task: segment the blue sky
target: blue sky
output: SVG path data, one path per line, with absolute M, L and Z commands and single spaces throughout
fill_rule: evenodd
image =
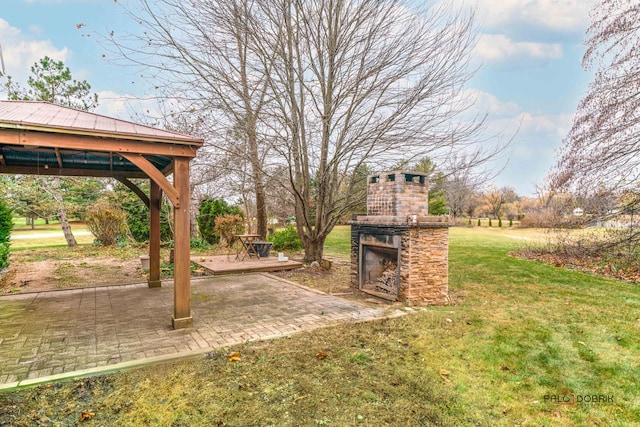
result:
M 489 113 L 488 125 L 492 131 L 510 135 L 519 130 L 509 150 L 509 161 L 503 172 L 492 181 L 496 184 L 513 186 L 520 195 L 534 195 L 536 184 L 541 184 L 554 161 L 554 155 L 570 125 L 572 116 L 580 99 L 585 93 L 591 76 L 581 68 L 580 61 L 584 52 L 583 37 L 589 23 L 588 14 L 593 0 L 445 0 L 451 4 L 475 5 L 480 32 L 474 60 L 482 67 L 467 88 L 477 98 L 476 108 Z M 100 113 L 131 119 L 132 109 L 152 108 L 151 101 L 133 102 L 132 98 L 149 96 L 148 83 L 135 74 L 133 69 L 115 66 L 102 57 L 112 55 L 99 43 L 100 35 L 121 31 L 133 24 L 124 16 L 119 3 L 113 0 L 3 0 L 0 9 L 0 39 L 7 73 L 20 82 L 28 73 L 31 65 L 45 55 L 66 62 L 76 79 L 86 79 L 100 96 Z

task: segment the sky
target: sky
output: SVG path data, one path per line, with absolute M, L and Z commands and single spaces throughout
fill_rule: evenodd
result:
M 478 26 L 478 38 L 473 60 L 480 68 L 465 89 L 476 98 L 475 109 L 488 114 L 487 125 L 490 132 L 514 139 L 502 158 L 493 166 L 503 171 L 491 181 L 498 186 L 512 186 L 520 196 L 533 196 L 555 162 L 555 155 L 571 125 L 573 114 L 580 100 L 586 93 L 592 75 L 580 66 L 585 49 L 583 42 L 589 23 L 589 10 L 594 0 L 443 0 L 450 4 L 475 7 Z M 0 38 L 6 73 L 19 82 L 25 81 L 31 66 L 45 55 L 65 62 L 76 80 L 87 80 L 98 94 L 100 103 L 97 112 L 129 120 L 137 112 L 153 107 L 151 83 L 137 75 L 134 69 L 120 66 L 112 62 L 113 55 L 102 40 L 112 31 L 121 32 L 135 30 L 135 24 L 126 17 L 120 6 L 128 0 L 24 0 L 0 0 Z

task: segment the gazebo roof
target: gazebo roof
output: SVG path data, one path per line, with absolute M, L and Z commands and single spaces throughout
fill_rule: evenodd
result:
M 173 157 L 194 157 L 196 151 L 203 143 L 202 139 L 182 134 L 45 102 L 21 101 L 0 101 L 0 173 L 25 173 L 67 175 L 146 177 L 138 166 L 125 157 L 122 153 L 135 153 L 141 155 L 165 175 L 171 173 Z

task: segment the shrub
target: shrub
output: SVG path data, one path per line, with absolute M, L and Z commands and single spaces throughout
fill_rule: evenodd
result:
M 4 200 L 0 199 L 0 269 L 4 269 L 9 265 L 8 261 L 10 252 L 10 236 L 13 225 L 12 216 L 12 212 Z
M 131 197 L 122 202 L 122 208 L 126 214 L 126 222 L 132 237 L 138 242 L 144 242 L 149 240 L 150 226 L 150 213 L 148 208 L 138 197 L 131 193 Z M 161 213 L 160 233 L 162 241 L 168 241 L 172 239 L 173 235 L 170 223 L 171 208 L 167 203 L 163 203 Z
M 105 199 L 109 201 L 112 205 L 120 207 L 126 214 L 126 222 L 131 237 L 137 242 L 145 242 L 149 240 L 150 215 L 149 209 L 142 200 L 123 184 L 118 183 L 112 192 L 106 193 Z M 166 196 L 163 196 L 163 202 L 161 212 L 160 232 L 162 241 L 166 242 L 173 238 L 172 226 L 171 225 L 172 217 L 171 204 L 167 201 Z M 149 194 L 150 188 L 148 181 L 134 180 L 134 182 L 144 193 Z
M 243 217 L 237 214 L 227 214 L 216 217 L 215 220 L 214 232 L 226 242 L 229 247 L 231 245 L 234 235 L 243 234 L 245 231 L 245 227 Z
M 481 225 L 481 221 L 479 217 L 477 221 L 477 226 L 480 227 Z
M 10 253 L 9 243 L 3 243 L 0 243 L 0 270 L 5 268 L 9 266 L 9 262 L 8 261 Z
M 513 225 L 513 219 L 509 219 L 509 227 L 512 227 Z
M 202 250 L 209 249 L 210 247 L 209 243 L 204 240 L 205 239 L 199 238 L 190 238 L 190 248 L 193 249 L 198 249 Z M 175 247 L 175 243 L 174 240 L 168 240 L 170 241 L 166 241 L 166 243 L 165 247 L 169 248 L 171 249 Z
M 290 225 L 282 229 L 274 232 L 269 235 L 267 240 L 273 242 L 273 250 L 298 250 L 302 248 L 302 244 L 298 235 L 297 231 L 295 227 Z
M 488 226 L 491 227 L 492 225 L 492 221 L 490 217 L 489 219 Z
M 236 206 L 229 206 L 223 199 L 216 199 L 206 198 L 200 203 L 199 213 L 197 219 L 199 229 L 202 236 L 209 244 L 219 243 L 220 235 L 215 232 L 215 221 L 216 217 L 229 214 L 236 214 L 243 218 L 243 212 Z
M 498 227 L 502 227 L 502 221 L 500 217 L 498 220 Z
M 122 209 L 105 202 L 99 202 L 88 210 L 85 216 L 85 221 L 90 231 L 102 245 L 107 246 L 115 245 L 118 239 L 125 233 L 126 227 L 126 214 Z

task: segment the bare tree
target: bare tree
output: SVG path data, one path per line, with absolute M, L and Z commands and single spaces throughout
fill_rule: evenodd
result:
M 505 204 L 513 202 L 517 199 L 517 195 L 512 187 L 504 186 L 499 188 L 494 185 L 490 185 L 486 192 L 484 194 L 484 200 L 490 211 L 491 215 L 495 218 L 499 218 L 501 215 L 502 209 Z
M 638 60 L 638 50 L 640 46 L 640 5 L 630 0 L 599 0 L 593 7 L 591 14 L 592 22 L 585 42 L 587 50 L 583 58 L 583 68 L 595 70 L 594 80 L 590 83 L 588 94 L 580 101 L 571 129 L 564 142 L 557 164 L 552 172 L 551 184 L 554 189 L 567 189 L 580 192 L 588 192 L 592 189 L 602 190 L 603 186 L 610 190 L 636 187 L 640 174 L 640 64 Z
M 177 116 L 184 114 L 199 117 L 206 125 L 206 143 L 203 151 L 220 151 L 236 156 L 246 156 L 250 167 L 242 171 L 251 178 L 257 213 L 257 232 L 264 237 L 267 231 L 267 218 L 264 177 L 262 163 L 267 145 L 260 141 L 257 126 L 258 119 L 266 102 L 266 81 L 262 61 L 252 53 L 250 41 L 253 29 L 251 25 L 255 1 L 250 0 L 138 0 L 137 7 L 131 6 L 127 11 L 144 29 L 143 34 L 131 34 L 118 38 L 112 33 L 113 45 L 122 57 L 135 64 L 142 66 L 149 77 L 154 79 L 165 98 L 174 100 L 174 109 L 171 114 Z M 220 164 L 205 164 L 196 160 L 194 167 L 201 169 L 205 167 L 220 169 Z M 226 138 L 229 132 L 235 133 L 235 138 Z
M 467 63 L 474 44 L 472 15 L 439 8 L 416 8 L 414 2 L 392 1 L 323 1 L 275 0 L 262 9 L 262 31 L 256 32 L 263 57 L 270 59 L 269 85 L 273 93 L 275 108 L 271 104 L 267 123 L 281 155 L 289 167 L 291 190 L 295 199 L 297 226 L 304 245 L 306 261 L 322 258 L 324 240 L 339 219 L 356 202 L 351 191 L 356 182 L 349 182 L 352 172 L 366 161 L 371 164 L 392 163 L 403 157 L 408 160 L 467 149 L 483 122 L 456 120 L 471 104 L 459 96 L 463 85 L 473 75 Z
M 466 214 L 470 217 L 473 216 L 479 204 L 481 196 L 481 188 L 491 179 L 495 177 L 495 172 L 491 173 L 483 168 L 476 168 L 482 163 L 481 154 L 479 151 L 471 152 L 456 153 L 447 158 L 441 168 L 442 175 L 444 180 L 443 187 L 445 198 L 449 207 L 450 213 L 454 219 Z
M 402 0 L 325 1 L 281 0 L 190 0 L 138 0 L 141 8 L 132 13 L 145 29 L 137 48 L 125 41 L 116 44 L 124 56 L 157 72 L 161 86 L 170 87 L 172 97 L 184 97 L 185 111 L 203 116 L 212 126 L 208 142 L 217 149 L 239 154 L 247 150 L 260 216 L 259 195 L 270 170 L 287 170 L 289 191 L 293 197 L 299 235 L 304 243 L 306 261 L 321 259 L 325 238 L 341 217 L 362 202 L 356 171 L 366 162 L 374 169 L 403 159 L 410 161 L 428 155 L 435 160 L 470 150 L 478 142 L 484 119 L 467 114 L 473 100 L 463 97 L 462 88 L 475 71 L 468 64 L 475 41 L 472 12 Z M 236 143 L 223 143 L 229 129 L 238 129 Z M 473 156 L 480 163 L 491 154 Z

